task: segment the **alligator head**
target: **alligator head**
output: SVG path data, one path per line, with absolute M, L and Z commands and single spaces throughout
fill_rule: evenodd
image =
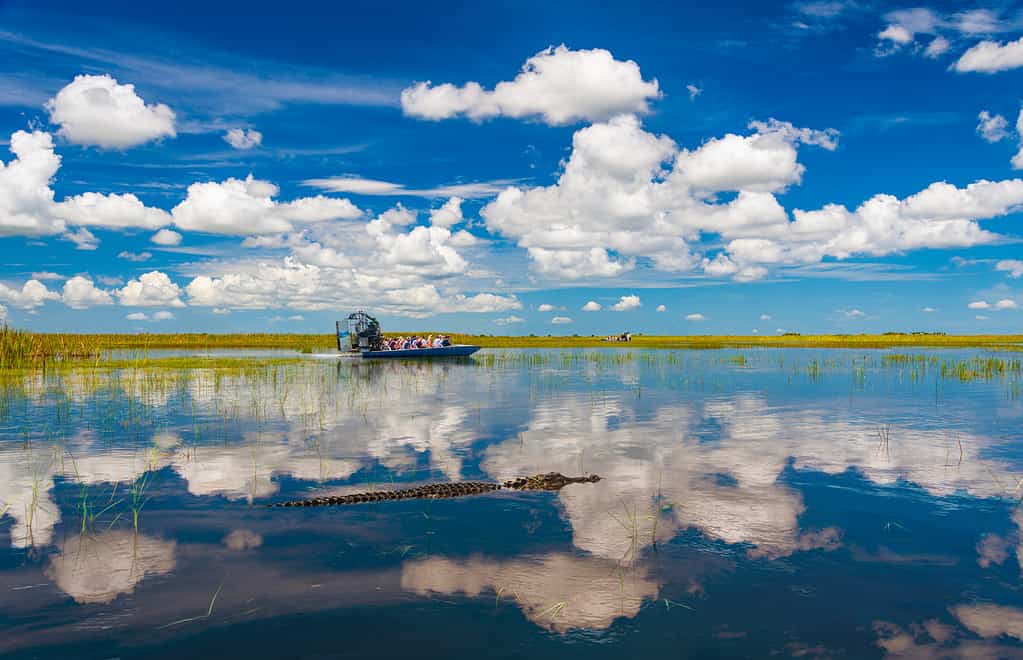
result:
M 600 481 L 600 477 L 596 475 L 589 475 L 577 477 L 569 477 L 557 472 L 551 472 L 527 477 L 522 477 L 506 483 L 505 487 L 524 490 L 547 490 L 552 491 L 559 490 L 569 484 L 576 483 L 594 483 Z

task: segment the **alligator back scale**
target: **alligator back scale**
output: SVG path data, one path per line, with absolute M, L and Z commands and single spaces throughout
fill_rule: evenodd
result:
M 337 496 L 327 496 L 268 504 L 272 507 L 295 507 L 343 505 L 396 500 L 452 498 L 483 494 L 500 490 L 539 491 L 556 491 L 572 483 L 594 483 L 600 481 L 600 477 L 596 475 L 569 477 L 556 472 L 525 477 L 521 477 L 500 483 L 482 482 L 454 482 L 434 483 L 406 489 L 362 492 Z

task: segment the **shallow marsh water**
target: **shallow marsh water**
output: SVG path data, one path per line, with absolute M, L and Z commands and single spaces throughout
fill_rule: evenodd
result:
M 311 358 L 294 363 L 232 368 L 86 370 L 4 376 L 0 388 L 0 656 L 85 658 L 198 656 L 291 657 L 757 657 L 1023 657 L 1023 511 L 1023 396 L 1018 352 L 809 350 L 625 351 L 487 351 L 461 362 L 368 362 Z M 441 480 L 500 480 L 547 471 L 600 474 L 602 482 L 569 486 L 557 493 L 502 493 L 454 500 L 388 502 L 344 507 L 267 509 L 267 502 Z

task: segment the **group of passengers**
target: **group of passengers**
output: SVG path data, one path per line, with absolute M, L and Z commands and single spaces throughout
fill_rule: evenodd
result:
M 430 348 L 438 348 L 451 346 L 450 336 L 444 335 L 435 335 L 430 334 L 427 338 L 415 335 L 406 337 L 397 337 L 389 339 L 385 339 L 383 343 L 383 350 L 406 350 Z

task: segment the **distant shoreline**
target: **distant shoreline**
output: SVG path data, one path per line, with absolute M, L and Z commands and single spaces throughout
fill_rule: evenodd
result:
M 684 349 L 776 347 L 867 348 L 923 347 L 940 348 L 988 348 L 1023 349 L 1023 334 L 1005 335 L 953 335 L 934 333 L 839 334 L 734 335 L 634 335 L 629 342 L 608 342 L 601 336 L 505 336 L 448 333 L 454 343 L 479 345 L 484 348 L 611 348 Z M 45 338 L 77 341 L 103 349 L 246 348 L 312 349 L 319 350 L 337 347 L 333 334 L 253 333 L 103 334 L 30 333 Z M 440 331 L 423 331 L 413 334 L 430 335 Z M 386 333 L 387 336 L 400 336 L 414 333 Z

